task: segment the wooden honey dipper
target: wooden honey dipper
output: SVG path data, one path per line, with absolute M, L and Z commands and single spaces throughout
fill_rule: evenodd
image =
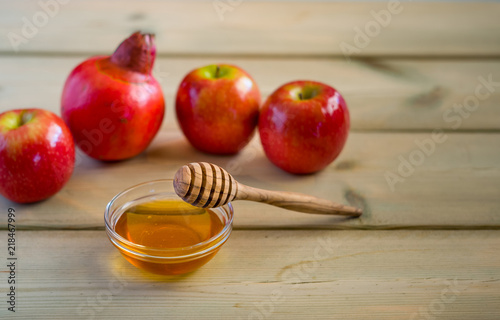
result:
M 204 162 L 197 162 L 182 166 L 176 173 L 173 181 L 175 192 L 186 202 L 197 207 L 210 208 L 224 205 L 233 200 L 247 200 L 261 202 L 291 210 L 308 213 L 351 216 L 358 217 L 362 214 L 362 210 L 354 207 L 346 206 L 326 200 L 303 194 L 290 192 L 278 191 L 271 191 L 250 187 L 237 182 L 227 171 L 216 165 Z

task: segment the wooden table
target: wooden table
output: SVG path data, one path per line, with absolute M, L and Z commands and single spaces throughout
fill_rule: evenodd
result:
M 500 319 L 500 34 L 499 3 L 459 3 L 323 2 L 319 3 L 234 1 L 183 2 L 161 1 L 70 1 L 51 8 L 53 14 L 43 21 L 43 9 L 37 1 L 3 2 L 0 17 L 0 111 L 38 106 L 59 113 L 61 88 L 70 70 L 89 55 L 111 53 L 120 41 L 137 29 L 156 32 L 159 52 L 155 72 L 165 91 L 168 111 L 161 131 L 147 151 L 132 160 L 116 163 L 101 163 L 82 156 L 69 183 L 53 198 L 34 205 L 19 205 L 0 198 L 2 247 L 0 257 L 2 265 L 0 315 L 2 319 L 444 319 Z M 342 91 L 351 110 L 352 128 L 346 147 L 339 158 L 324 171 L 308 176 L 293 176 L 280 171 L 265 158 L 257 137 L 241 154 L 231 157 L 208 156 L 192 149 L 180 132 L 174 114 L 174 95 L 182 77 L 193 68 L 216 62 L 235 63 L 248 71 L 257 81 L 265 97 L 284 82 L 303 78 L 327 82 Z M 180 165 L 194 161 L 209 161 L 230 169 L 240 182 L 257 187 L 302 192 L 364 207 L 364 217 L 350 220 L 290 212 L 273 207 L 243 202 L 234 204 L 236 212 L 233 235 L 218 255 L 200 270 L 184 277 L 168 278 L 146 274 L 124 260 L 107 239 L 103 225 L 103 209 L 112 196 L 127 186 L 154 179 L 171 177 Z M 7 310 L 7 208 L 16 209 L 16 314 Z M 15 51 L 8 38 L 10 31 L 26 38 Z M 31 34 L 21 30 L 36 17 L 40 19 Z M 433 131 L 444 130 L 434 141 Z M 386 179 L 400 177 L 395 184 Z

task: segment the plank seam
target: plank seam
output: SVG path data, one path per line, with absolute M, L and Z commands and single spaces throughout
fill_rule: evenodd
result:
M 337 226 L 279 226 L 275 227 L 265 226 L 255 226 L 233 227 L 233 230 L 244 231 L 263 231 L 267 230 L 271 231 L 275 230 L 286 231 L 310 231 L 319 230 L 366 231 L 396 231 L 400 230 L 421 231 L 443 231 L 447 230 L 464 231 L 500 230 L 500 225 L 491 225 L 461 226 L 457 225 L 441 226 L 424 225 L 406 226 L 342 226 Z M 104 226 L 100 227 L 55 227 L 21 226 L 17 226 L 16 230 L 25 231 L 103 231 L 105 230 Z M 1 226 L 0 231 L 7 231 L 6 226 Z
M 157 53 L 157 58 L 230 58 L 252 59 L 254 58 L 267 59 L 307 59 L 316 60 L 320 59 L 325 60 L 347 60 L 345 56 L 341 54 L 327 54 L 273 53 L 257 53 L 253 54 L 243 53 L 205 53 L 174 52 L 170 53 Z M 380 60 L 473 60 L 477 61 L 492 60 L 500 60 L 500 54 L 430 54 L 413 55 L 411 54 L 406 55 L 400 54 L 373 54 L 369 55 L 362 55 L 350 56 L 348 59 L 354 62 L 362 62 L 375 59 Z M 23 51 L 17 52 L 0 50 L 0 56 L 8 57 L 86 57 L 96 55 L 106 55 L 111 52 L 95 51 L 84 52 L 44 51 Z

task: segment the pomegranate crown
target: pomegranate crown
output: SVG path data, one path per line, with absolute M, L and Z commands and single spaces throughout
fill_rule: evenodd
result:
M 154 43 L 154 34 L 144 33 L 137 31 L 122 42 L 111 56 L 111 62 L 112 62 L 121 67 L 137 72 L 145 74 L 151 74 L 153 67 L 156 54 L 156 47 Z

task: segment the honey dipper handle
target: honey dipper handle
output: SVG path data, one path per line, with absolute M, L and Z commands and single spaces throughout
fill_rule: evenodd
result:
M 344 205 L 327 200 L 308 195 L 298 193 L 279 191 L 272 191 L 254 188 L 238 183 L 237 193 L 235 199 L 236 200 L 247 200 L 261 202 L 287 209 L 300 212 L 308 213 L 332 215 L 340 215 L 358 217 L 362 214 L 362 210 L 354 207 Z

